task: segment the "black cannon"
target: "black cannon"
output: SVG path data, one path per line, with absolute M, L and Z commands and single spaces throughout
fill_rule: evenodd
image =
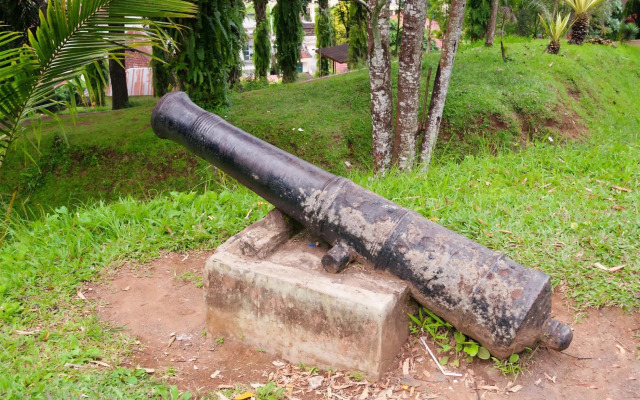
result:
M 152 126 L 157 136 L 178 142 L 236 179 L 333 246 L 322 261 L 326 270 L 333 272 L 339 271 L 354 251 L 367 259 L 377 268 L 386 270 L 407 282 L 415 299 L 430 310 L 444 318 L 461 332 L 477 340 L 496 357 L 504 358 L 540 342 L 555 350 L 564 350 L 573 339 L 570 327 L 551 318 L 551 289 L 549 276 L 542 272 L 525 267 L 471 240 L 446 229 L 416 213 L 359 186 L 348 179 L 336 176 L 279 149 L 231 125 L 218 116 L 207 112 L 196 106 L 183 92 L 174 92 L 163 97 L 152 112 Z

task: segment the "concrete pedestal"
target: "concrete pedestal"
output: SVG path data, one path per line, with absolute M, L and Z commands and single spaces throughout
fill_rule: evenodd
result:
M 204 274 L 207 326 L 210 335 L 234 337 L 248 345 L 277 355 L 290 362 L 325 368 L 331 367 L 359 371 L 373 381 L 382 375 L 398 353 L 408 336 L 407 308 L 409 293 L 407 286 L 398 279 L 377 271 L 370 271 L 366 265 L 351 266 L 341 274 L 329 274 L 323 270 L 320 260 L 329 248 L 325 243 L 315 247 L 316 240 L 304 232 L 290 239 L 295 230 L 280 213 L 272 212 L 269 216 L 244 230 L 219 247 L 206 263 Z

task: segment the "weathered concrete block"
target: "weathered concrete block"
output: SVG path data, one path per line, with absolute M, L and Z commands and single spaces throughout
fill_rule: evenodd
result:
M 396 278 L 376 271 L 365 271 L 351 267 L 341 274 L 329 274 L 322 269 L 321 260 L 328 247 L 319 248 L 307 246 L 316 239 L 301 240 L 298 236 L 282 245 L 264 259 L 250 258 L 243 254 L 243 236 L 255 237 L 251 226 L 219 248 L 208 260 L 205 267 L 205 297 L 207 308 L 207 326 L 210 334 L 216 336 L 232 336 L 257 349 L 262 348 L 290 362 L 321 367 L 335 367 L 363 372 L 370 379 L 378 379 L 393 360 L 408 336 L 407 306 L 409 293 L 407 286 Z

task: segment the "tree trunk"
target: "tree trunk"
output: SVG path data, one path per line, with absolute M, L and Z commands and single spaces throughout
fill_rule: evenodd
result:
M 486 36 L 485 46 L 489 47 L 493 46 L 496 24 L 497 24 L 498 6 L 499 0 L 491 0 L 491 13 Z
M 367 44 L 371 98 L 372 133 L 373 139 L 373 164 L 375 173 L 386 173 L 391 160 L 391 149 L 393 102 L 391 88 L 390 50 L 389 35 L 389 0 L 368 0 L 369 11 L 367 15 Z
M 556 16 L 559 2 L 559 0 L 555 0 L 554 5 L 552 16 L 552 19 L 550 20 L 554 21 L 556 20 Z
M 422 51 L 427 8 L 425 0 L 407 0 L 404 7 L 402 41 L 399 62 L 397 101 L 396 126 L 393 149 L 393 161 L 402 170 L 411 169 L 414 163 L 416 147 L 416 133 L 418 129 L 418 119 L 419 93 L 422 65 Z
M 112 58 L 109 59 L 109 71 L 112 90 L 112 110 L 117 110 L 125 108 L 129 100 L 128 95 L 125 65 L 125 57 L 122 55 L 116 56 L 119 62 Z
M 427 117 L 427 125 L 421 147 L 421 157 L 420 155 L 421 169 L 425 172 L 428 170 L 431 160 L 433 149 L 436 142 L 440 127 L 449 84 L 460 37 L 461 36 L 466 4 L 466 0 L 452 0 L 450 8 L 449 19 L 443 43 L 441 56 L 435 78 L 429 110 Z

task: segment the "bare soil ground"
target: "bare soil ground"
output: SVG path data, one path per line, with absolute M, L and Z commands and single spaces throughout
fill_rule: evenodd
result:
M 170 253 L 147 265 L 127 265 L 111 272 L 106 284 L 85 288 L 86 296 L 96 302 L 100 318 L 116 326 L 122 326 L 140 342 L 125 366 L 152 368 L 152 373 L 185 390 L 203 394 L 245 385 L 250 389 L 271 381 L 286 389 L 288 398 L 309 399 L 332 398 L 339 399 L 431 399 L 491 399 L 508 397 L 522 399 L 640 399 L 640 362 L 636 335 L 640 333 L 640 315 L 627 313 L 618 309 L 595 309 L 575 315 L 561 295 L 554 295 L 554 317 L 574 324 L 574 341 L 565 354 L 539 348 L 533 354 L 523 355 L 525 370 L 518 377 L 504 376 L 489 360 L 467 364 L 463 361 L 459 368 L 446 367 L 453 372 L 461 373 L 463 377 L 449 377 L 442 374 L 414 335 L 410 338 L 397 358 L 397 365 L 378 382 L 367 382 L 352 371 L 316 371 L 287 363 L 258 349 L 248 348 L 230 338 L 220 338 L 205 333 L 205 311 L 203 291 L 198 284 L 208 252 L 191 252 L 187 254 Z M 427 343 L 436 349 L 429 338 Z

